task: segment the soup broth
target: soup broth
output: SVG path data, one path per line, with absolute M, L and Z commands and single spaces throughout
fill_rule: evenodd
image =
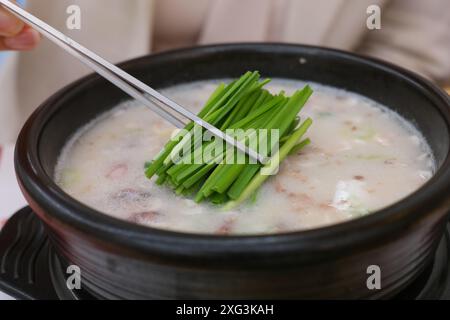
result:
M 315 121 L 307 134 L 312 143 L 297 154 L 291 155 L 282 163 L 279 173 L 268 180 L 249 202 L 232 211 L 224 211 L 221 207 L 206 203 L 197 204 L 192 199 L 175 195 L 172 189 L 159 186 L 144 176 L 144 165 L 156 155 L 170 138 L 174 128 L 145 107 L 135 102 L 125 102 L 80 129 L 64 148 L 55 171 L 55 180 L 62 189 L 74 198 L 89 206 L 114 217 L 157 228 L 194 233 L 219 234 L 262 234 L 286 232 L 315 228 L 341 222 L 368 214 L 402 199 L 423 185 L 433 174 L 435 165 L 432 154 L 422 135 L 410 124 L 395 113 L 367 98 L 348 92 L 312 83 L 314 93 L 301 113 L 302 118 L 310 117 Z M 219 81 L 202 81 L 163 89 L 164 94 L 193 111 L 199 110 L 217 85 Z M 303 87 L 304 83 L 290 80 L 274 80 L 266 87 L 275 92 L 283 90 L 290 94 L 296 89 Z

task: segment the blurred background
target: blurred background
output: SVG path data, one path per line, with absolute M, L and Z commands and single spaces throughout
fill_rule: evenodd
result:
M 215 43 L 251 41 L 249 42 L 284 42 L 308 44 L 338 48 L 384 59 L 420 73 L 443 86 L 450 85 L 450 0 L 218 0 L 23 0 L 22 5 L 42 19 L 107 59 L 116 62 L 153 52 L 157 52 L 181 47 Z M 0 58 L 0 143 L 13 142 L 22 124 L 33 110 L 52 93 L 77 78 L 90 71 L 47 40 L 43 40 L 35 49 L 24 52 L 2 52 Z M 374 5 L 380 8 L 380 29 L 368 28 L 368 19 L 373 22 L 371 9 Z M 78 18 L 80 23 L 75 29 L 68 29 L 75 25 Z

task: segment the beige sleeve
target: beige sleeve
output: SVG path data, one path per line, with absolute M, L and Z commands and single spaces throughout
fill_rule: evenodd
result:
M 0 67 L 0 147 L 2 144 L 14 142 L 20 127 L 19 121 L 20 115 L 18 114 L 17 103 L 18 96 L 17 91 L 17 76 L 16 72 L 18 60 L 18 53 L 10 53 L 9 57 L 3 61 L 3 63 Z
M 393 0 L 381 11 L 381 29 L 368 31 L 358 51 L 362 53 L 380 58 L 400 65 L 441 83 L 450 83 L 450 0 Z

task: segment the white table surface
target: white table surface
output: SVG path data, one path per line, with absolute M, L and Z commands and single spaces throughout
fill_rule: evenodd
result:
M 21 208 L 26 206 L 26 202 L 20 191 L 19 187 L 16 180 L 14 169 L 14 147 L 13 143 L 8 145 L 0 145 L 0 229 L 11 215 Z M 0 291 L 0 300 L 8 300 L 13 299 Z

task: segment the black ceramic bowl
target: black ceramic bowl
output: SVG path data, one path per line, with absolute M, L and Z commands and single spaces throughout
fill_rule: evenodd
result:
M 450 203 L 450 162 L 449 155 L 450 113 L 448 97 L 433 85 L 418 76 L 393 65 L 343 52 L 315 47 L 274 44 L 233 44 L 187 49 L 140 58 L 121 64 L 122 68 L 156 88 L 203 79 L 236 77 L 248 70 L 258 70 L 265 76 L 298 79 L 317 82 L 356 92 L 388 106 L 416 125 L 429 142 L 438 164 L 438 170 L 434 177 L 414 194 L 374 214 L 351 221 L 314 230 L 274 235 L 250 236 L 215 236 L 187 234 L 153 229 L 118 220 L 91 209 L 68 196 L 52 180 L 55 164 L 63 146 L 76 130 L 98 115 L 127 98 L 122 92 L 96 75 L 86 77 L 68 86 L 51 97 L 32 115 L 22 130 L 17 144 L 15 162 L 18 179 L 29 204 L 45 223 L 56 251 L 65 265 L 74 264 L 81 268 L 83 288 L 99 298 L 369 298 L 392 297 L 417 277 L 430 261 L 443 231 Z M 370 264 L 381 268 L 381 290 L 369 290 L 366 284 Z

